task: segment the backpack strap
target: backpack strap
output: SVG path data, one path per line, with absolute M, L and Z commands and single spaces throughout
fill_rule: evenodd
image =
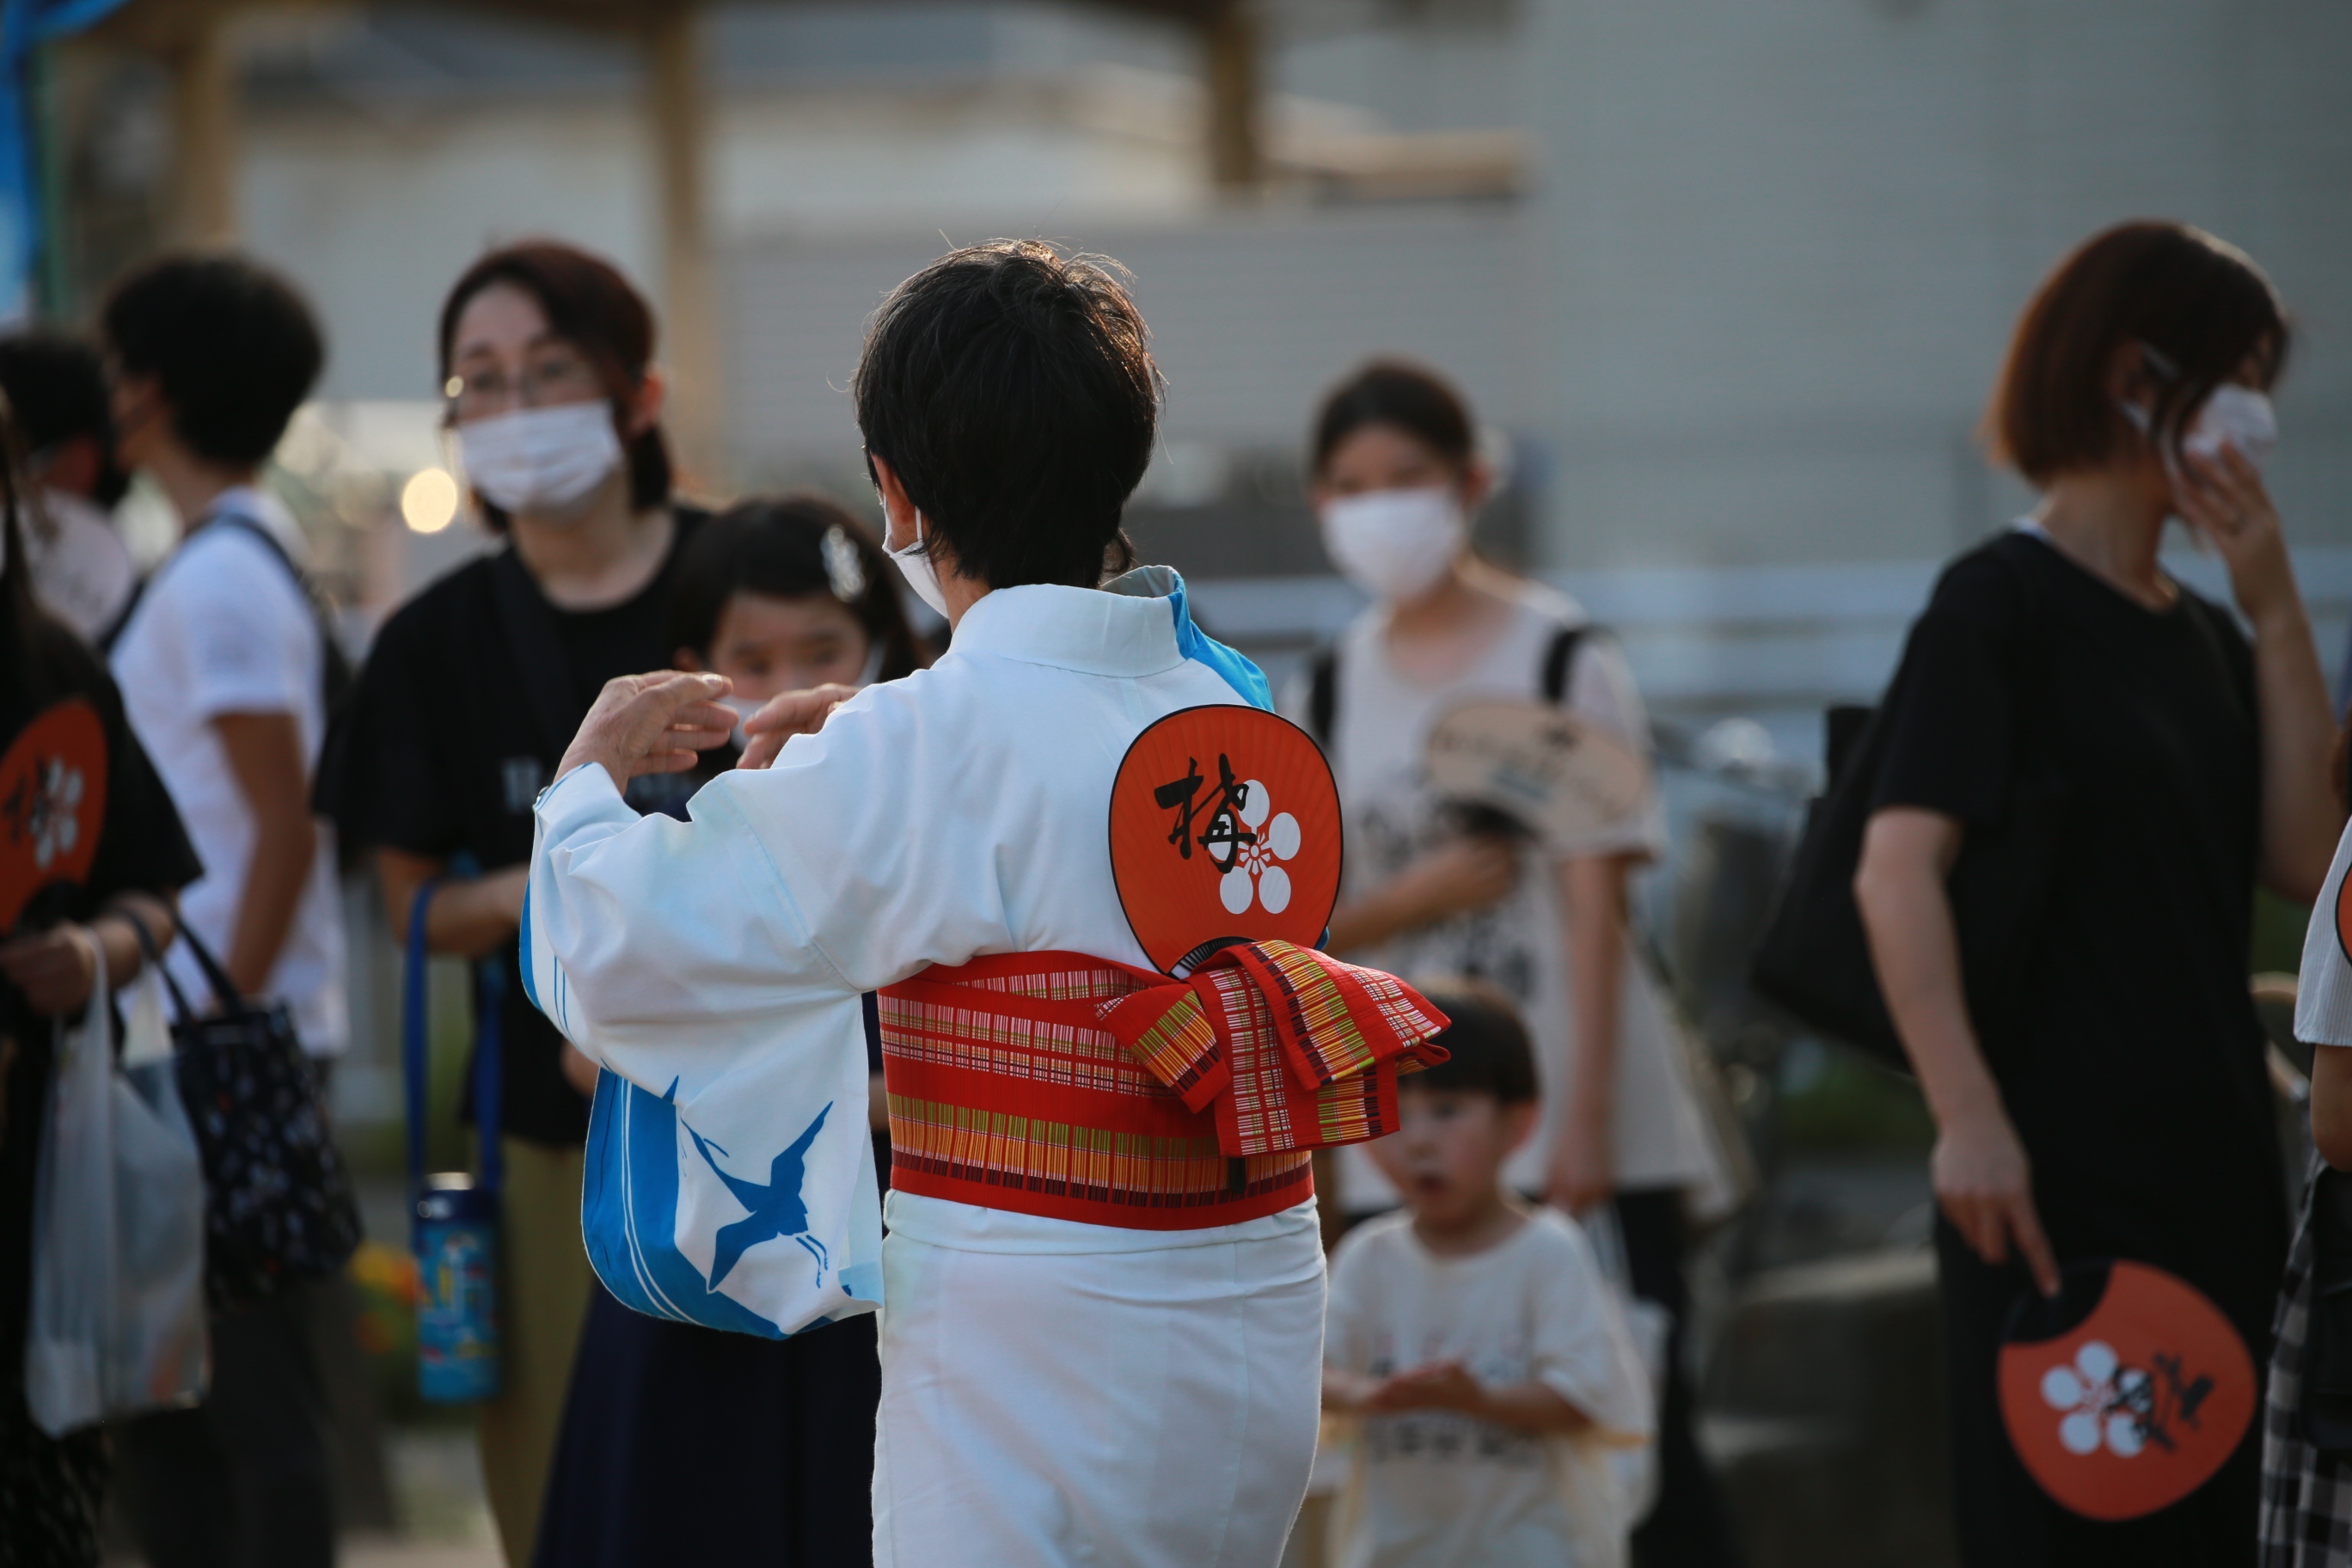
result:
M 294 561 L 281 541 L 262 522 L 238 512 L 215 511 L 206 521 L 206 526 L 232 526 L 261 542 L 289 575 L 317 624 L 321 644 L 321 689 L 325 711 L 331 716 L 340 708 L 355 683 L 355 672 L 335 633 L 329 607 L 308 574 Z M 130 610 L 126 608 L 122 621 L 106 635 L 118 637 L 121 624 L 127 624 Z
M 1554 706 L 1565 705 L 1575 655 L 1591 627 L 1589 623 L 1561 627 L 1548 645 L 1541 669 L 1540 689 L 1544 701 Z
M 1338 662 L 1337 646 L 1326 646 L 1316 652 L 1311 658 L 1309 675 L 1308 731 L 1318 744 L 1328 750 L 1331 742 L 1336 714 Z

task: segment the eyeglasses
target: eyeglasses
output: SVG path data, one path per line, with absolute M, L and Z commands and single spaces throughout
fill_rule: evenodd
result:
M 586 401 L 599 395 L 602 389 L 596 374 L 584 359 L 566 354 L 545 356 L 526 369 L 520 377 L 509 378 L 502 368 L 492 366 L 449 377 L 443 387 L 444 397 L 455 417 L 461 421 L 503 412 L 517 405 L 530 406 Z

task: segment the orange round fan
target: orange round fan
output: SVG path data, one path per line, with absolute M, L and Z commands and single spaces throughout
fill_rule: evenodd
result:
M 89 703 L 77 697 L 51 705 L 23 730 L 0 759 L 0 933 L 10 932 L 37 893 L 48 885 L 82 882 L 93 861 L 100 835 L 107 785 L 107 752 L 101 722 Z
M 1152 723 L 1131 743 L 1116 775 L 1109 807 L 1109 844 L 1115 880 L 1131 931 L 1155 966 L 1181 979 L 1217 949 L 1237 941 L 1281 940 L 1309 947 L 1320 942 L 1337 900 L 1342 858 L 1341 820 L 1336 784 L 1321 751 L 1305 731 L 1274 714 L 1245 705 L 1212 705 L 1181 710 Z
M 2236 1448 L 2253 1417 L 2257 1387 L 2252 1358 L 2237 1331 L 2206 1296 L 2171 1273 L 2138 1262 L 2117 1261 L 2068 1267 L 2060 1296 L 2046 1301 L 2035 1296 L 2018 1314 L 1998 1358 L 1999 1398 L 2011 1441 L 2027 1470 L 2053 1500 L 2091 1520 L 2122 1521 L 2151 1513 L 2188 1496 L 2213 1475 Z

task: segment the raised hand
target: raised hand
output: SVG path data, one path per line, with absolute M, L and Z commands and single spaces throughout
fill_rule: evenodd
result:
M 744 721 L 743 729 L 750 740 L 737 765 L 738 769 L 763 769 L 770 766 L 786 742 L 795 735 L 817 732 L 834 710 L 856 693 L 857 688 L 838 684 L 829 684 L 807 689 L 782 693 L 772 699 Z
M 605 684 L 567 751 L 557 773 L 560 778 L 584 763 L 602 763 L 620 788 L 640 774 L 683 771 L 694 765 L 698 752 L 724 742 L 731 735 L 735 715 L 717 701 L 732 688 L 726 677 L 662 671 L 615 678 Z

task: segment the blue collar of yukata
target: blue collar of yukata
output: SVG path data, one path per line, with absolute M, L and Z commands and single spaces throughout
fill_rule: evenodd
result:
M 1170 601 L 1179 653 L 1211 668 L 1249 704 L 1270 712 L 1273 708 L 1267 679 L 1258 667 L 1244 655 L 1203 634 L 1191 617 L 1184 581 L 1174 568 L 1164 565 L 1147 565 L 1135 568 L 1104 584 L 1102 591 L 1145 599 L 1163 598 Z

